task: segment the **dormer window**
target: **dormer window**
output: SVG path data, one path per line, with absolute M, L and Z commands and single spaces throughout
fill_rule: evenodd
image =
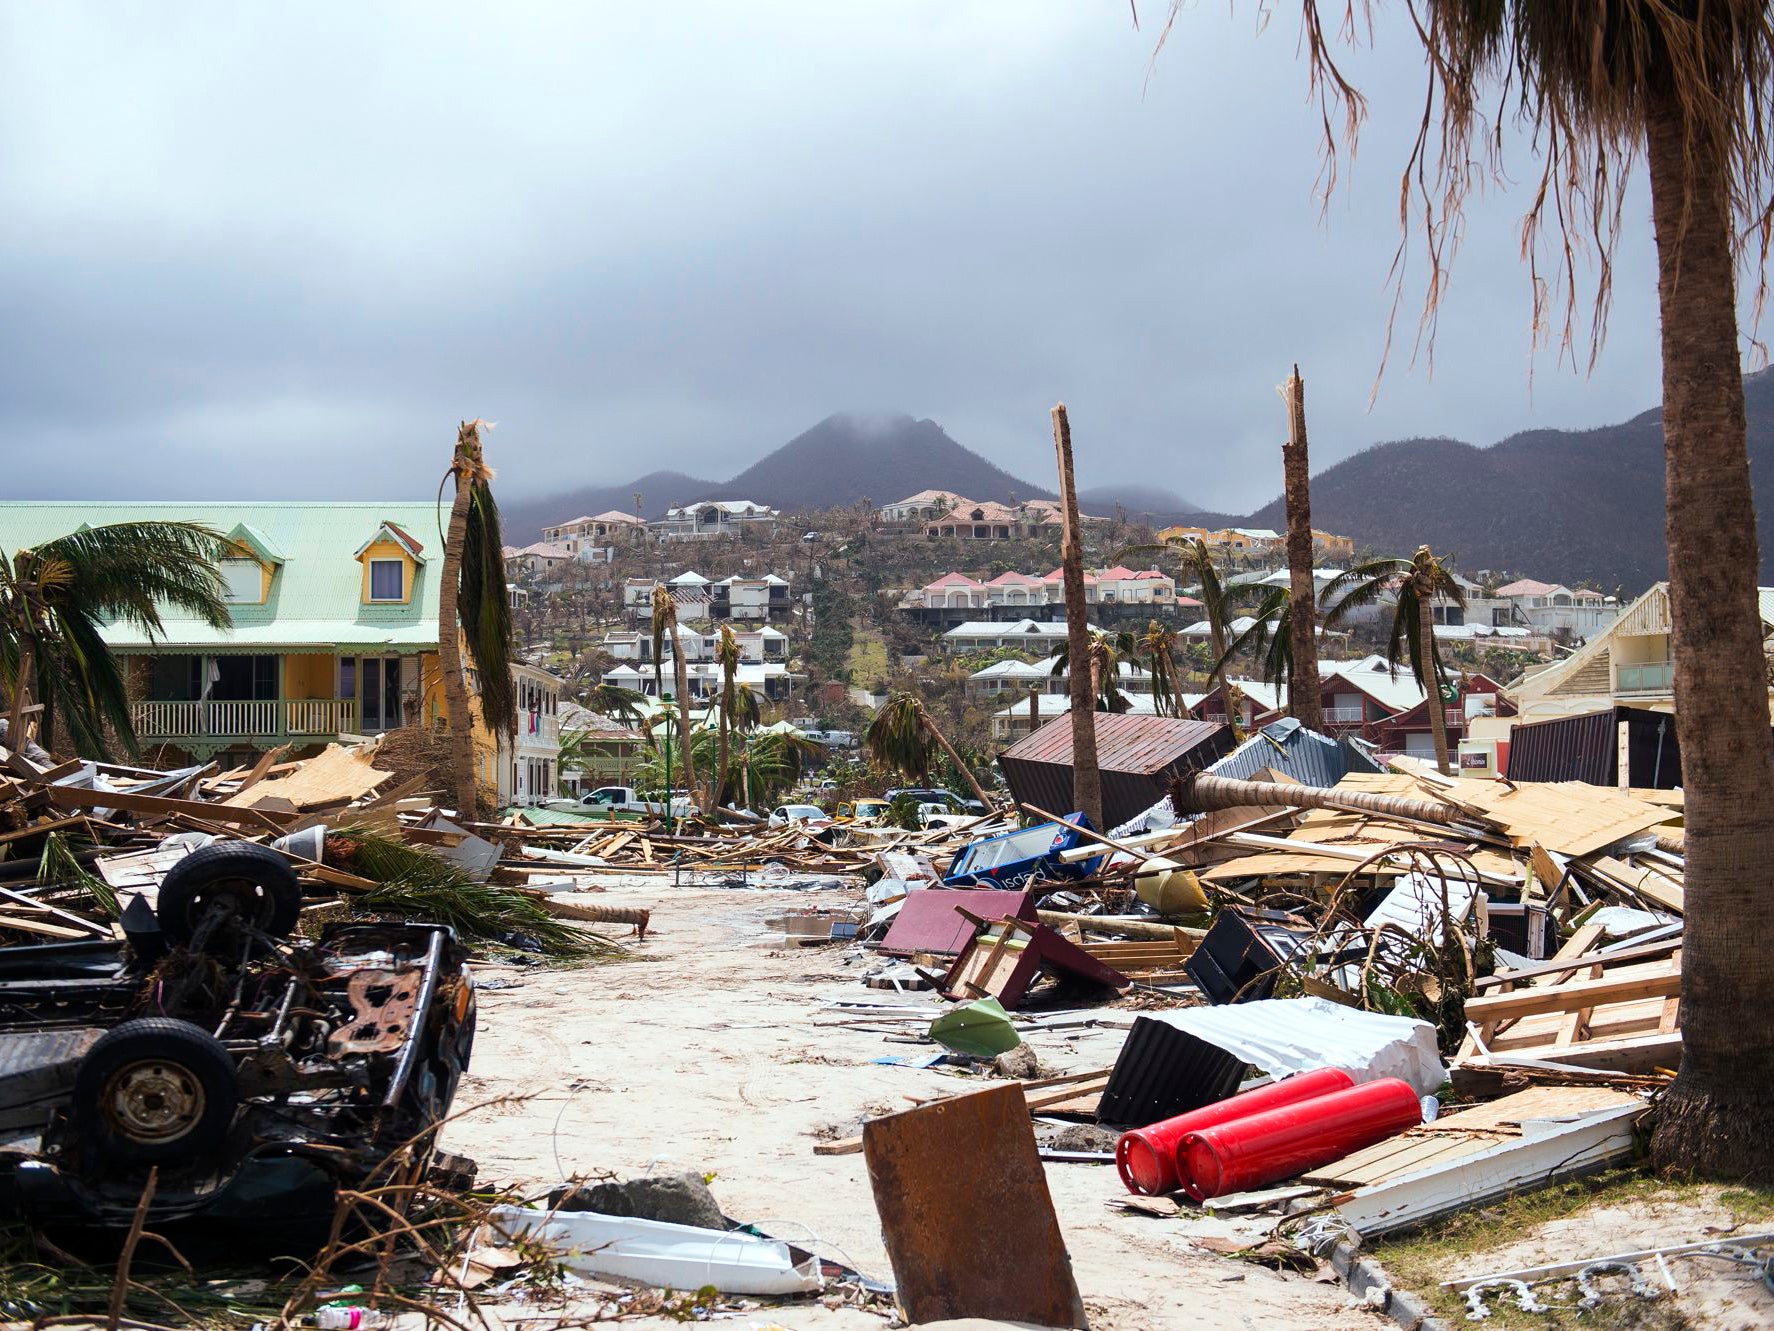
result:
M 218 567 L 223 587 L 223 600 L 231 604 L 260 604 L 264 601 L 263 591 L 264 575 L 260 564 L 256 560 L 248 558 L 225 558 L 219 561 Z
M 391 602 L 401 602 L 405 600 L 405 561 L 397 558 L 372 558 L 368 561 L 369 571 L 369 600 L 374 603 Z

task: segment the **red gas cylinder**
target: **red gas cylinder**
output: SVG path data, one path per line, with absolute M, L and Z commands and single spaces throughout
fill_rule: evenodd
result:
M 1177 1145 L 1186 1134 L 1254 1114 L 1349 1088 L 1355 1083 L 1348 1073 L 1340 1069 L 1323 1068 L 1290 1076 L 1283 1080 L 1123 1134 L 1116 1144 L 1116 1162 L 1121 1178 L 1130 1192 L 1152 1196 L 1172 1192 L 1179 1186 L 1176 1164 Z
M 1182 1186 L 1196 1201 L 1261 1187 L 1301 1173 L 1388 1138 L 1422 1122 L 1422 1107 L 1416 1089 L 1400 1079 L 1381 1079 L 1186 1134 L 1177 1146 L 1176 1169 Z

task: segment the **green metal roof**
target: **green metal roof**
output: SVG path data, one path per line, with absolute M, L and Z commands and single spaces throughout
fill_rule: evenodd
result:
M 0 503 L 0 548 L 9 552 L 55 539 L 80 528 L 132 521 L 196 520 L 226 534 L 243 525 L 280 557 L 266 605 L 233 605 L 234 628 L 222 631 L 168 612 L 160 639 L 152 642 L 135 626 L 114 626 L 104 631 L 108 643 L 126 650 L 201 650 L 215 652 L 349 648 L 365 651 L 410 652 L 437 646 L 442 539 L 438 534 L 440 513 L 434 502 L 112 503 L 4 501 Z M 362 603 L 362 566 L 353 553 L 386 522 L 394 523 L 422 546 L 426 561 L 416 565 L 414 593 L 406 606 Z

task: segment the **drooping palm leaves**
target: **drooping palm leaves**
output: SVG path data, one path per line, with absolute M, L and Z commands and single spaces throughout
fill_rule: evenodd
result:
M 1439 770 L 1450 772 L 1445 712 L 1441 689 L 1444 677 L 1433 623 L 1433 603 L 1438 597 L 1463 608 L 1464 592 L 1448 567 L 1435 558 L 1427 546 L 1420 546 L 1411 559 L 1379 558 L 1351 568 L 1328 583 L 1321 596 L 1327 607 L 1325 618 L 1327 629 L 1344 621 L 1350 613 L 1390 597 L 1394 599 L 1394 612 L 1388 635 L 1387 662 L 1395 670 L 1406 659 L 1413 677 L 1424 691 Z
M 1124 713 L 1132 707 L 1132 700 L 1119 690 L 1119 668 L 1124 657 L 1137 667 L 1138 642 L 1132 634 L 1126 631 L 1112 635 L 1100 630 L 1092 630 L 1087 639 L 1088 660 L 1087 667 L 1095 710 L 1103 712 Z M 1050 673 L 1055 678 L 1069 675 L 1071 664 L 1070 642 L 1059 645 Z
M 1203 617 L 1207 623 L 1213 659 L 1217 661 L 1226 654 L 1231 619 L 1235 616 L 1230 596 L 1208 547 L 1201 538 L 1172 538 L 1162 543 L 1131 546 L 1117 553 L 1119 559 L 1152 555 L 1167 555 L 1177 560 L 1184 585 L 1194 588 L 1203 606 Z
M 1247 651 L 1251 654 L 1261 679 L 1279 692 L 1290 683 L 1293 666 L 1290 589 L 1283 587 L 1267 588 L 1261 600 L 1251 613 L 1251 623 L 1234 637 L 1221 657 L 1216 658 L 1211 678 L 1224 678 L 1233 658 Z
M 456 488 L 444 543 L 444 561 L 440 576 L 439 653 L 459 814 L 472 818 L 478 803 L 471 714 L 463 654 L 464 645 L 478 675 L 482 720 L 494 735 L 514 736 L 516 721 L 515 694 L 511 676 L 511 625 L 498 512 L 489 487 L 494 474 L 485 462 L 479 432 L 482 420 L 461 422 L 450 468 L 443 481 L 454 480 Z
M 638 728 L 644 725 L 647 713 L 645 694 L 606 682 L 597 684 L 590 689 L 584 703 L 588 710 Z
M 107 755 L 106 726 L 132 753 L 136 747 L 123 669 L 102 638 L 101 625 L 118 622 L 134 625 L 152 637 L 163 632 L 162 609 L 175 609 L 220 629 L 231 624 L 216 565 L 229 546 L 222 534 L 200 524 L 181 522 L 127 522 L 84 529 L 0 559 L 0 679 L 9 694 L 9 734 L 18 735 L 31 698 L 43 703 L 38 729 L 45 745 L 53 744 L 57 723 L 65 721 L 74 747 L 83 754 Z
M 991 802 L 970 769 L 932 718 L 918 696 L 910 691 L 900 690 L 893 692 L 875 715 L 864 734 L 863 747 L 869 758 L 879 766 L 903 774 L 915 784 L 926 783 L 939 749 L 966 782 L 977 800 L 987 805 Z
M 1182 718 L 1186 710 L 1176 656 L 1178 634 L 1153 618 L 1137 640 L 1136 665 L 1141 655 L 1150 676 L 1156 714 Z

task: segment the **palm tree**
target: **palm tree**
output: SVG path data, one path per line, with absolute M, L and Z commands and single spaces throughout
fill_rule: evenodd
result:
M 724 623 L 720 626 L 714 658 L 721 669 L 721 697 L 717 761 L 709 782 L 709 790 L 705 812 L 712 814 L 715 805 L 721 801 L 727 776 L 732 722 L 736 699 L 736 677 L 741 655 L 737 640 L 730 626 Z
M 1181 680 L 1176 659 L 1178 636 L 1175 632 L 1153 618 L 1137 640 L 1136 663 L 1142 654 L 1151 679 L 1155 711 L 1159 715 L 1170 715 L 1181 719 L 1185 713 Z
M 864 752 L 879 766 L 901 773 L 920 785 L 928 780 L 937 749 L 941 751 L 967 783 L 975 798 L 989 807 L 992 803 L 970 769 L 932 718 L 917 695 L 909 691 L 901 690 L 893 692 L 873 718 L 864 735 Z
M 682 779 L 687 790 L 695 791 L 694 758 L 692 750 L 687 664 L 682 652 L 675 602 L 666 586 L 656 583 L 652 592 L 651 609 L 652 640 L 657 688 L 661 684 L 662 652 L 665 637 L 669 635 L 672 645 L 678 721 L 679 748 L 682 756 Z M 663 705 L 663 693 L 661 689 L 660 700 Z
M 54 746 L 57 720 L 65 720 L 75 751 L 100 758 L 109 754 L 105 731 L 108 725 L 129 753 L 136 749 L 124 673 L 101 635 L 102 624 L 121 621 L 154 636 L 162 630 L 162 609 L 173 608 L 221 630 L 231 625 L 216 565 L 230 547 L 225 537 L 203 525 L 183 522 L 128 522 L 87 528 L 0 558 L 0 678 L 10 699 L 6 744 L 15 751 L 23 747 L 25 721 L 33 697 L 42 705 L 37 732 L 46 749 Z
M 643 693 L 605 682 L 597 684 L 590 689 L 584 703 L 588 710 L 635 727 L 643 726 L 646 718 L 646 699 Z
M 1565 301 L 1564 344 L 1572 339 L 1577 259 L 1591 239 L 1602 255 L 1591 327 L 1591 363 L 1600 347 L 1625 188 L 1641 152 L 1648 167 L 1658 268 L 1666 471 L 1666 523 L 1677 736 L 1682 749 L 1686 842 L 1682 1068 L 1661 1102 L 1652 1155 L 1659 1165 L 1760 1182 L 1773 1178 L 1774 1027 L 1762 1017 L 1763 996 L 1774 982 L 1774 956 L 1743 929 L 1774 896 L 1774 747 L 1742 741 L 1765 721 L 1766 691 L 1756 584 L 1759 569 L 1737 322 L 1737 275 L 1754 237 L 1758 288 L 1774 235 L 1774 137 L 1767 128 L 1774 81 L 1774 20 L 1764 0 L 1424 0 L 1410 8 L 1411 25 L 1425 49 L 1428 96 L 1401 187 L 1404 202 L 1419 202 L 1430 273 L 1423 317 L 1429 331 L 1472 183 L 1506 178 L 1491 114 L 1493 91 L 1529 123 L 1544 165 L 1523 227 L 1530 262 L 1549 216 L 1559 257 L 1556 283 L 1533 273 L 1534 327 L 1542 327 L 1548 293 Z M 1363 99 L 1336 65 L 1316 0 L 1305 0 L 1303 22 L 1313 87 L 1323 95 L 1326 131 L 1359 124 Z
M 1388 640 L 1387 661 L 1394 671 L 1406 656 L 1413 676 L 1423 689 L 1439 772 L 1451 772 L 1442 689 L 1444 677 L 1434 632 L 1433 601 L 1438 597 L 1464 608 L 1464 592 L 1449 568 L 1436 559 L 1426 545 L 1419 547 L 1411 559 L 1384 558 L 1367 561 L 1340 574 L 1325 587 L 1326 627 L 1341 623 L 1352 610 L 1373 604 L 1389 594 L 1397 598 Z
M 1051 414 L 1055 441 L 1062 520 L 1061 558 L 1069 652 L 1073 659 L 1084 661 L 1088 649 L 1088 617 L 1083 578 L 1083 560 L 1069 419 L 1063 402 L 1052 408 Z M 1097 756 L 1093 691 L 1086 671 L 1071 671 L 1070 686 L 1074 804 L 1096 827 L 1102 824 L 1101 779 Z
M 461 423 L 446 483 L 453 477 L 456 487 L 445 541 L 439 605 L 440 663 L 458 815 L 473 818 L 478 804 L 469 694 L 463 659 L 464 644 L 478 676 L 482 720 L 493 735 L 515 736 L 516 705 L 511 676 L 511 624 L 499 515 L 489 487 L 494 474 L 484 461 L 478 419 Z
M 1226 655 L 1231 620 L 1234 616 L 1231 600 L 1210 550 L 1201 538 L 1173 537 L 1161 543 L 1130 546 L 1117 553 L 1119 559 L 1157 554 L 1168 554 L 1177 558 L 1183 582 L 1198 589 L 1209 633 L 1209 641 L 1213 660 L 1218 661 Z
M 1248 649 L 1251 653 L 1263 681 L 1279 692 L 1285 688 L 1291 705 L 1294 677 L 1293 636 L 1291 630 L 1293 603 L 1290 588 L 1272 587 L 1267 589 L 1251 617 L 1252 622 L 1232 640 L 1224 656 L 1216 661 L 1210 678 L 1223 677 L 1232 659 Z M 1228 699 L 1232 691 L 1228 683 Z
M 1132 659 L 1137 666 L 1138 643 L 1131 633 L 1124 632 L 1114 635 L 1098 630 L 1091 630 L 1087 636 L 1087 655 L 1088 696 L 1093 700 L 1093 710 L 1112 713 L 1124 713 L 1132 707 L 1132 701 L 1119 691 L 1119 667 L 1124 656 Z M 1050 669 L 1051 677 L 1069 676 L 1071 661 L 1070 641 L 1060 645 Z

